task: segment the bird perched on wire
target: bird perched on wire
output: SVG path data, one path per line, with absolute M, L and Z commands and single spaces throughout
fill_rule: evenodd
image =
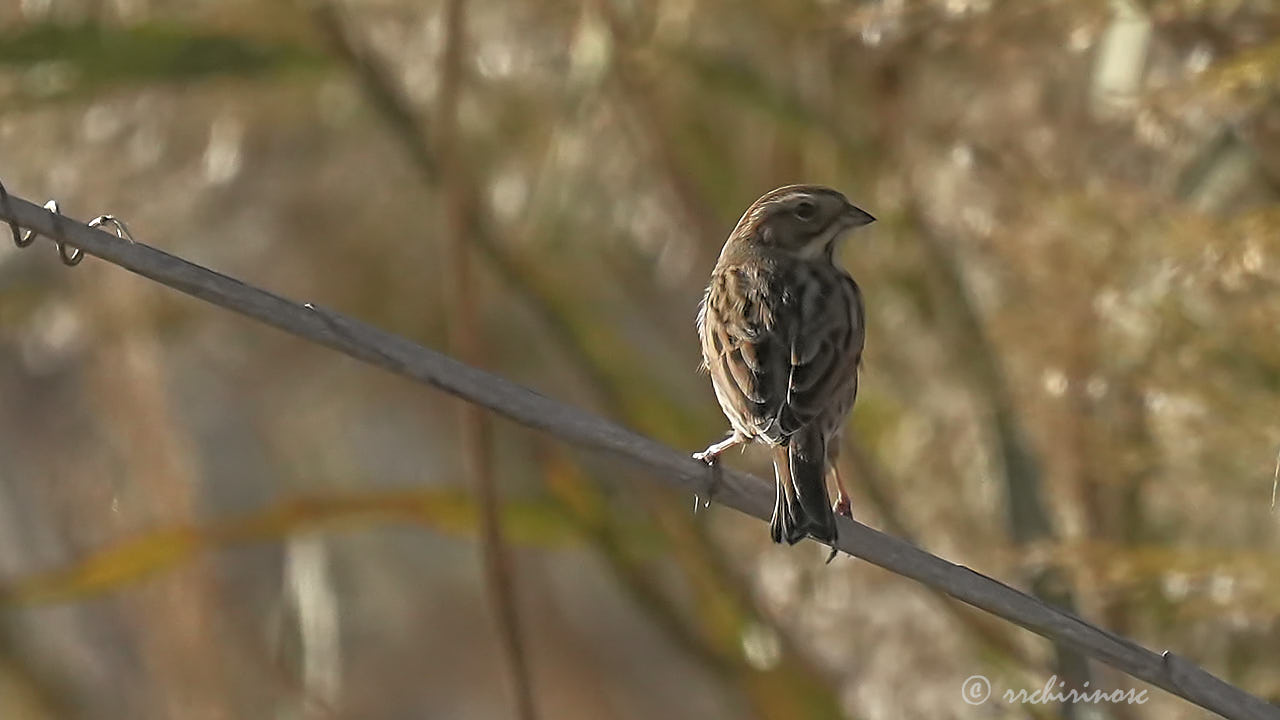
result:
M 730 436 L 693 456 L 713 465 L 722 452 L 751 440 L 768 446 L 772 454 L 777 491 L 771 529 L 773 542 L 795 544 L 808 535 L 831 544 L 837 539 L 835 512 L 851 516 L 849 499 L 834 463 L 839 449 L 838 438 L 858 392 L 858 371 L 865 338 L 865 312 L 859 288 L 850 275 L 834 262 L 835 245 L 848 230 L 874 222 L 873 216 L 851 204 L 842 193 L 820 185 L 791 185 L 768 192 L 748 208 L 723 247 L 701 305 L 697 322 L 704 365 L 710 375 L 718 402 L 731 425 Z M 830 473 L 839 491 L 834 507 L 830 506 L 825 481 Z

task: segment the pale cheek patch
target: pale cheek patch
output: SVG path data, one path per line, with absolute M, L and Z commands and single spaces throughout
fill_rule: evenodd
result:
M 808 260 L 814 260 L 826 257 L 826 249 L 829 244 L 850 228 L 842 223 L 833 223 L 833 227 L 816 236 L 802 247 L 798 253 L 799 257 Z

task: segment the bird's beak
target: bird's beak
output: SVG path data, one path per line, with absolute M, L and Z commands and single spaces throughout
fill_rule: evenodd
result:
M 876 218 L 869 213 L 851 204 L 847 207 L 845 215 L 848 219 L 849 227 L 858 227 L 867 225 L 876 221 Z

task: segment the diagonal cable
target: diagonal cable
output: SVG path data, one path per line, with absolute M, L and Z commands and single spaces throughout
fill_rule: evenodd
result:
M 148 246 L 120 238 L 0 191 L 0 219 L 94 256 L 189 295 L 236 312 L 477 404 L 516 422 L 586 448 L 601 450 L 644 470 L 678 490 L 695 493 L 762 520 L 770 517 L 774 500 L 768 483 L 749 474 L 724 469 L 713 489 L 707 467 L 691 457 L 598 416 L 547 397 L 504 378 L 467 365 L 374 326 L 312 304 L 296 302 Z M 1279 709 L 1169 652 L 1157 654 L 1128 639 L 1095 626 L 1074 615 L 963 566 L 950 563 L 904 541 L 845 518 L 839 518 L 839 550 L 926 585 L 1078 651 L 1231 720 L 1280 720 Z

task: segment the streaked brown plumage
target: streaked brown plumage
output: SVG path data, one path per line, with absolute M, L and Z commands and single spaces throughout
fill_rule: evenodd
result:
M 849 515 L 848 500 L 834 467 L 839 435 L 856 397 L 859 365 L 865 336 L 864 309 L 857 284 L 834 260 L 834 245 L 847 230 L 875 221 L 870 215 L 850 204 L 840 192 L 821 186 L 798 185 L 779 188 L 761 197 L 748 209 L 723 247 L 697 317 L 704 364 L 711 376 L 716 396 L 731 425 L 731 436 L 694 456 L 713 464 L 720 453 L 739 444 L 755 440 L 771 448 L 778 494 L 770 532 L 774 541 L 794 544 L 808 535 L 831 543 L 836 539 L 836 523 L 824 482 L 829 471 L 840 488 L 835 510 Z

